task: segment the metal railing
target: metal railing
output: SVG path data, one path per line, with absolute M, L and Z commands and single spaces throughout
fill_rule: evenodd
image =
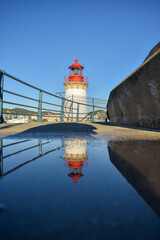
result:
M 20 115 L 25 116 L 32 117 L 36 118 L 37 122 L 41 122 L 47 118 L 52 117 L 56 121 L 63 122 L 74 121 L 78 122 L 82 121 L 88 121 L 88 115 L 91 122 L 101 120 L 99 121 L 105 121 L 104 113 L 106 115 L 106 106 L 100 106 L 100 104 L 96 104 L 93 98 L 90 104 L 84 102 L 80 100 L 77 101 L 72 99 L 66 99 L 65 97 L 54 94 L 34 86 L 15 77 L 9 74 L 4 71 L 0 70 L 0 123 L 4 123 L 4 116 L 8 115 L 12 115 L 16 116 Z M 27 96 L 17 92 L 8 90 L 9 89 L 4 89 L 4 77 L 15 81 L 23 85 L 39 92 L 39 97 L 37 100 L 35 97 Z M 14 113 L 11 108 L 5 111 L 4 104 L 8 106 L 9 105 L 21 107 L 26 110 L 26 107 L 31 112 L 17 112 L 17 109 Z M 4 100 L 4 94 L 8 94 L 11 96 L 17 97 L 23 100 L 23 102 L 20 101 L 16 102 L 15 99 L 13 101 L 9 101 L 8 98 Z M 86 106 L 89 110 L 86 112 L 80 112 L 80 106 Z M 44 101 L 44 95 L 51 97 L 54 99 L 51 101 Z M 24 100 L 33 101 L 31 102 L 35 104 L 29 105 L 24 103 Z M 98 110 L 103 111 L 103 117 L 100 119 L 100 113 L 97 114 Z M 95 117 L 96 113 L 98 117 Z M 87 118 L 84 117 L 87 116 Z
M 23 140 L 15 142 L 13 142 L 9 144 L 3 145 L 3 139 L 0 139 L 0 177 L 3 177 L 18 169 L 31 162 L 40 158 L 41 157 L 46 155 L 61 148 L 62 146 L 51 148 L 50 150 L 43 152 L 42 150 L 43 145 L 47 145 L 51 142 L 49 141 L 42 142 L 41 138 L 40 140 L 39 138 L 37 144 L 32 145 L 24 148 L 24 147 L 20 145 L 27 142 L 32 144 L 32 140 Z M 28 151 L 34 148 L 38 148 L 38 154 L 36 150 L 36 153 L 37 155 L 31 159 L 28 159 L 22 162 L 17 165 L 17 162 L 15 163 L 16 165 L 10 169 L 4 171 L 3 163 L 4 159 L 12 157 L 14 155 L 18 156 L 17 155 L 19 154 Z M 15 151 L 9 154 L 5 155 L 3 152 L 4 148 L 7 148 L 7 151 L 9 147 L 9 151 L 13 149 L 10 149 L 13 145 L 15 145 L 18 147 L 18 151 Z

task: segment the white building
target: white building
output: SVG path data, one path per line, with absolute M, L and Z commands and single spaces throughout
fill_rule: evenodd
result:
M 84 67 L 78 63 L 78 59 L 75 59 L 75 63 L 73 64 L 69 67 L 70 71 L 70 72 L 69 76 L 65 76 L 64 79 L 65 93 L 65 97 L 66 99 L 82 103 L 82 104 L 73 103 L 70 101 L 65 101 L 64 108 L 64 118 L 67 118 L 68 121 L 75 121 L 77 120 L 77 116 L 79 116 L 79 119 L 83 119 L 87 114 L 87 93 L 88 81 L 88 77 L 84 76 L 83 75 L 83 71 Z

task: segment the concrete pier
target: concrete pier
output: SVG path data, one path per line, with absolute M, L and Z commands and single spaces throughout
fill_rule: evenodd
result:
M 111 123 L 122 125 L 138 126 L 148 128 L 160 128 L 160 43 L 158 43 L 151 51 L 143 63 L 132 73 L 117 86 L 111 91 L 107 105 L 108 115 L 108 119 L 109 117 Z
M 16 136 L 20 136 L 26 137 L 27 135 L 30 137 L 43 137 L 68 136 L 75 134 L 79 136 L 83 134 L 83 135 L 88 136 L 92 136 L 98 138 L 98 137 L 102 137 L 110 139 L 118 139 L 141 140 L 160 140 L 160 132 L 159 130 L 155 130 L 138 128 L 133 128 L 122 126 L 113 126 L 108 124 L 102 123 L 52 123 L 54 124 L 49 123 L 45 123 L 31 122 L 32 123 L 12 124 L 1 124 L 0 127 L 0 138 L 1 138 L 13 135 Z

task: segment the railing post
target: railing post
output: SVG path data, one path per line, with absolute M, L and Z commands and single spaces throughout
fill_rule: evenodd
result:
M 77 105 L 77 117 L 76 122 L 79 122 L 79 102 Z
M 63 119 L 64 115 L 64 100 L 62 99 L 61 109 L 61 113 L 60 122 L 64 122 L 64 117 Z
M 4 122 L 3 115 L 3 89 L 4 75 L 1 71 L 0 74 L 0 124 Z
M 107 121 L 107 111 L 106 109 L 105 121 L 106 123 Z
M 38 139 L 39 150 L 39 154 L 41 157 L 42 153 L 42 139 Z
M 3 141 L 4 140 L 0 139 L 0 177 L 3 176 Z
M 37 122 L 42 122 L 42 90 L 40 90 L 39 95 L 39 100 L 38 107 L 38 111 Z
M 92 100 L 93 109 L 92 113 L 92 117 L 91 121 L 93 124 L 94 120 L 94 97 Z

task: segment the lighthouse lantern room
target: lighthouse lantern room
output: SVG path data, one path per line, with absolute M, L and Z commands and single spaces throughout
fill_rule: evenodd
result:
M 66 99 L 81 103 L 81 104 L 74 103 L 70 101 L 65 100 L 64 111 L 64 117 L 67 118 L 68 121 L 76 121 L 77 115 L 77 111 L 79 111 L 79 119 L 80 119 L 84 118 L 87 114 L 87 93 L 88 81 L 88 77 L 87 77 L 83 75 L 83 71 L 84 67 L 78 63 L 78 59 L 76 58 L 74 63 L 69 67 L 70 71 L 69 76 L 68 75 L 64 77 L 65 95 L 65 99 Z

